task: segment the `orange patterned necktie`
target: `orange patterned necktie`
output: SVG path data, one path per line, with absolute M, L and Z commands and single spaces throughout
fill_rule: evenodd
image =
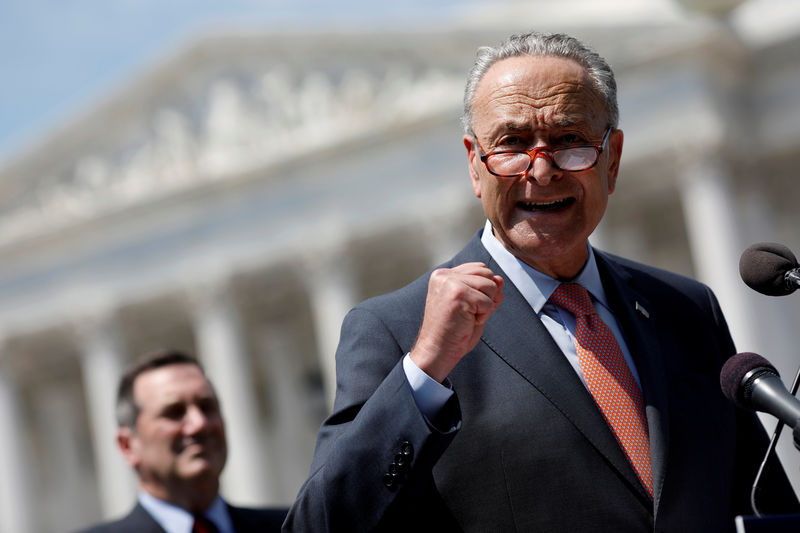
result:
M 609 327 L 600 319 L 585 288 L 576 283 L 561 283 L 550 298 L 553 303 L 571 312 L 576 318 L 575 339 L 579 361 L 589 390 L 649 495 L 653 498 L 653 485 L 647 424 L 641 392 L 627 364 L 617 341 Z
M 201 515 L 194 515 L 194 524 L 192 529 L 192 533 L 218 533 L 217 527 L 208 519 Z

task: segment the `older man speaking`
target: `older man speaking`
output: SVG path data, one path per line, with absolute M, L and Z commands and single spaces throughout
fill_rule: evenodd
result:
M 723 397 L 718 382 L 721 365 L 735 352 L 721 309 L 709 288 L 690 279 L 601 252 L 587 243 L 617 185 L 624 136 L 618 125 L 615 78 L 606 61 L 573 37 L 532 33 L 511 37 L 497 48 L 481 47 L 465 88 L 464 141 L 472 188 L 487 216 L 485 227 L 450 261 L 401 290 L 360 303 L 346 316 L 336 357 L 338 387 L 334 409 L 321 428 L 310 474 L 283 527 L 295 531 L 373 531 L 714 532 L 734 530 L 734 515 L 748 512 L 749 487 L 766 444 L 764 432 L 753 414 L 738 410 Z M 770 465 L 761 500 L 773 510 L 794 510 L 798 502 L 779 464 Z

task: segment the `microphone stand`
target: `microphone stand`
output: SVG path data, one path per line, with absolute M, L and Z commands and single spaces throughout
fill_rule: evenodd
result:
M 776 426 L 771 439 L 763 460 L 760 465 L 752 486 L 750 497 L 751 506 L 756 516 L 760 518 L 762 515 L 758 509 L 756 503 L 756 495 L 759 482 L 768 460 L 771 454 L 773 454 L 785 423 L 779 420 Z M 793 436 L 795 447 L 800 451 L 800 422 L 795 425 Z M 790 391 L 793 396 L 796 395 L 800 382 L 800 368 L 798 368 Z M 797 279 L 800 280 L 800 275 Z
M 800 451 L 800 418 L 799 418 L 796 423 L 794 429 L 793 436 L 794 440 L 794 444 L 797 450 Z
M 790 293 L 795 291 L 800 285 L 800 267 L 799 267 L 788 270 L 784 276 L 784 283 L 786 290 Z

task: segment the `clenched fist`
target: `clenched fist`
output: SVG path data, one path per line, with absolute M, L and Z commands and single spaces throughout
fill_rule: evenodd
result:
M 410 353 L 411 358 L 417 366 L 437 381 L 442 382 L 466 353 L 472 350 L 479 340 L 486 322 L 503 300 L 503 278 L 494 274 L 484 263 L 465 263 L 450 269 L 436 269 L 430 277 L 423 320 L 417 340 Z

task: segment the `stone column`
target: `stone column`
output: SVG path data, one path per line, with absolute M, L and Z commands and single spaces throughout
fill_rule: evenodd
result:
M 98 490 L 104 517 L 115 517 L 126 513 L 135 500 L 137 484 L 135 474 L 123 459 L 117 447 L 115 437 L 117 427 L 115 413 L 116 396 L 119 379 L 126 365 L 126 359 L 115 316 L 111 313 L 98 312 L 96 316 L 84 317 L 79 330 L 82 340 L 81 367 L 96 459 Z
M 349 255 L 344 252 L 331 251 L 327 253 L 322 253 L 306 259 L 305 278 L 307 285 L 323 380 L 323 386 L 329 408 L 333 406 L 336 390 L 335 352 L 338 345 L 341 325 L 346 313 L 358 302 L 357 283 Z
M 90 517 L 117 518 L 127 512 L 135 501 L 133 494 L 119 503 L 125 508 L 110 511 L 104 506 L 110 499 L 109 495 L 104 493 L 103 479 L 107 472 L 99 471 L 99 462 L 96 452 L 93 458 L 98 466 L 94 469 L 85 468 L 86 448 L 95 448 L 87 445 L 87 437 L 93 431 L 85 432 L 83 423 L 85 401 L 82 397 L 83 392 L 74 381 L 49 380 L 35 383 L 36 389 L 32 404 L 43 441 L 47 444 L 37 457 L 46 476 L 46 482 L 37 487 L 36 498 L 36 511 L 38 531 L 69 531 L 85 525 Z M 132 479 L 116 479 L 115 493 L 133 490 L 134 483 Z M 114 434 L 108 434 L 106 440 L 111 444 L 114 440 Z
M 296 344 L 286 330 L 276 325 L 266 325 L 260 335 L 262 351 L 267 356 L 264 362 L 266 378 L 266 401 L 271 407 L 273 421 L 270 440 L 274 445 L 274 452 L 281 460 L 276 464 L 275 472 L 279 490 L 277 495 L 281 504 L 287 504 L 293 501 L 302 484 L 307 477 L 313 455 L 316 432 L 318 425 L 315 401 L 320 399 L 312 393 L 303 379 L 299 354 Z M 312 426 L 310 420 L 314 421 Z
M 202 286 L 194 287 L 191 294 L 198 353 L 217 392 L 225 420 L 228 445 L 228 461 L 222 477 L 222 492 L 235 503 L 245 505 L 264 505 L 274 501 L 274 495 L 270 489 L 271 476 L 268 467 L 269 452 L 265 442 L 249 358 L 247 354 L 244 333 L 237 310 L 231 296 L 227 283 L 223 281 L 213 281 Z
M 741 242 L 742 222 L 726 167 L 720 160 L 721 156 L 710 149 L 704 154 L 698 154 L 683 167 L 680 182 L 680 190 L 689 241 L 697 278 L 710 286 L 717 296 L 723 309 L 732 335 L 737 346 L 753 346 L 757 339 L 757 334 L 750 319 L 746 293 L 739 276 L 738 265 L 741 252 L 746 246 Z
M 34 474 L 28 451 L 28 445 L 26 441 L 27 429 L 16 384 L 13 379 L 13 373 L 9 371 L 7 362 L 0 359 L 0 436 L 0 473 L 0 530 L 4 533 L 34 533 L 35 511 L 32 505 L 34 501 L 30 481 Z

